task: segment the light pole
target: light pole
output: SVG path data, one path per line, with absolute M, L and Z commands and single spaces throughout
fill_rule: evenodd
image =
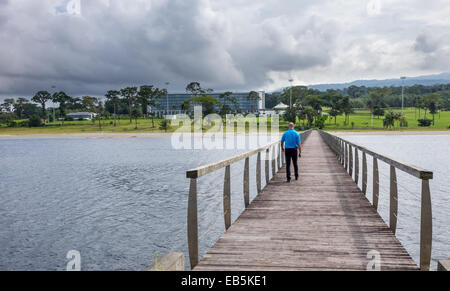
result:
M 402 114 L 404 111 L 404 80 L 407 78 L 405 77 L 401 77 L 402 83 Z
M 402 121 L 401 123 L 403 127 L 404 111 L 404 80 L 407 78 L 403 76 L 402 78 L 401 76 L 402 84 Z
M 167 109 L 166 113 L 168 116 L 169 112 L 169 100 L 168 91 L 170 83 L 171 82 L 166 82 L 165 84 L 167 88 L 166 96 L 167 102 Z
M 55 106 L 55 105 L 52 101 L 53 105 L 53 122 L 55 125 L 56 121 Z M 56 87 L 55 85 L 54 85 L 50 88 L 55 89 L 57 88 Z M 56 90 L 55 91 L 54 93 L 56 93 Z
M 294 80 L 293 79 L 289 79 L 290 84 L 291 82 L 290 95 L 290 109 L 292 109 L 292 84 Z

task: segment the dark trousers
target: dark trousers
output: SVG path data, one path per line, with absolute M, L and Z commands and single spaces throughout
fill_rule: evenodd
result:
M 297 148 L 293 149 L 285 149 L 286 165 L 287 180 L 291 180 L 291 160 L 292 160 L 294 167 L 295 173 L 295 177 L 297 178 L 299 177 L 298 164 L 298 149 Z

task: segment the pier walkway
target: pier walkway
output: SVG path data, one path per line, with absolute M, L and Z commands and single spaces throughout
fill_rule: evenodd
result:
M 419 268 L 395 236 L 396 218 L 394 228 L 386 224 L 352 178 L 353 157 L 346 143 L 340 142 L 336 153 L 318 131 L 313 131 L 303 146 L 303 156 L 299 162 L 300 179 L 286 184 L 285 169 L 280 157 L 279 171 L 233 224 L 228 225 L 227 230 L 199 262 L 194 259 L 195 252 L 191 252 L 191 264 L 197 271 L 228 271 L 243 270 L 256 271 L 289 270 L 366 270 L 377 266 L 373 264 L 375 258 L 380 258 L 378 266 L 383 270 L 419 270 Z M 425 247 L 423 264 L 426 270 L 428 246 L 431 254 L 431 241 Z M 356 180 L 360 177 L 358 156 L 355 164 Z M 396 203 L 391 204 L 392 214 L 397 215 Z M 367 165 L 364 165 L 365 177 L 365 190 L 367 187 Z M 224 209 L 227 209 L 227 194 L 224 193 Z M 195 229 L 190 228 L 190 239 Z M 421 238 L 424 242 L 429 232 Z M 190 250 L 195 250 L 195 245 L 190 245 Z M 188 216 L 188 223 L 194 222 Z M 364 163 L 366 163 L 366 155 L 364 151 Z M 396 192 L 390 191 L 396 196 Z

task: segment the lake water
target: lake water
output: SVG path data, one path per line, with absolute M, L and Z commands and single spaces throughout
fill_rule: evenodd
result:
M 343 136 L 343 138 L 371 149 L 379 153 L 387 155 L 406 163 L 415 165 L 434 172 L 434 179 L 430 181 L 433 217 L 433 229 L 432 268 L 437 269 L 437 260 L 450 259 L 450 135 L 407 135 L 403 136 Z M 398 222 L 397 237 L 418 264 L 420 260 L 420 241 L 421 180 L 397 169 L 398 197 Z M 379 212 L 385 221 L 389 224 L 389 208 L 390 166 L 379 160 L 380 183 Z M 368 191 L 367 196 L 372 202 L 372 158 L 368 155 Z M 362 158 L 360 152 L 360 169 L 362 169 Z M 361 189 L 362 180 L 359 184 Z
M 143 270 L 152 265 L 155 253 L 159 255 L 173 251 L 184 252 L 187 256 L 186 213 L 189 183 L 185 176 L 186 170 L 232 156 L 243 151 L 218 151 L 171 150 L 169 138 L 111 139 L 46 139 L 0 140 L 0 270 L 65 270 L 67 262 L 66 253 L 71 250 L 80 251 L 82 270 Z M 448 177 L 450 158 L 449 146 L 450 136 L 401 136 L 397 137 L 369 136 L 352 136 L 347 138 L 406 161 L 435 171 L 435 178 L 431 184 L 434 218 L 433 259 L 444 259 L 450 257 L 449 238 L 449 198 L 450 186 Z M 202 256 L 224 231 L 222 209 L 223 169 L 199 179 L 199 221 L 200 253 Z M 418 233 L 420 217 L 420 181 L 412 177 L 405 177 L 399 173 L 398 181 L 410 192 L 403 192 L 399 186 L 399 238 L 418 262 Z M 235 220 L 244 208 L 242 193 L 242 170 L 244 166 L 242 162 L 232 166 L 232 219 Z M 388 195 L 384 188 L 381 175 L 380 209 L 385 218 Z M 251 200 L 256 196 L 255 177 L 251 174 Z M 251 173 L 255 172 L 256 157 L 252 157 L 250 164 Z M 380 164 L 384 176 L 388 173 Z

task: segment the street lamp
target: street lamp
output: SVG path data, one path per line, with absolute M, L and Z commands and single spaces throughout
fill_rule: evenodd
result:
M 402 84 L 402 123 L 401 121 L 403 127 L 404 111 L 404 80 L 407 78 L 403 76 L 402 78 L 401 76 Z
M 166 97 L 167 101 L 167 111 L 166 113 L 168 116 L 169 112 L 169 102 L 168 89 L 170 88 L 168 88 L 170 84 L 170 82 L 166 82 L 165 84 L 167 87 Z
M 55 105 L 52 101 L 53 105 L 53 122 L 55 125 L 56 121 L 55 106 Z M 55 85 L 54 85 L 50 88 L 55 89 L 57 88 L 56 87 Z M 54 93 L 56 93 L 56 90 L 55 91 Z
M 407 78 L 405 77 L 401 77 L 402 83 L 402 114 L 404 111 L 404 80 Z
M 293 79 L 289 79 L 290 84 L 291 82 L 290 95 L 290 107 L 292 110 L 292 86 L 293 88 L 292 84 L 294 80 Z

